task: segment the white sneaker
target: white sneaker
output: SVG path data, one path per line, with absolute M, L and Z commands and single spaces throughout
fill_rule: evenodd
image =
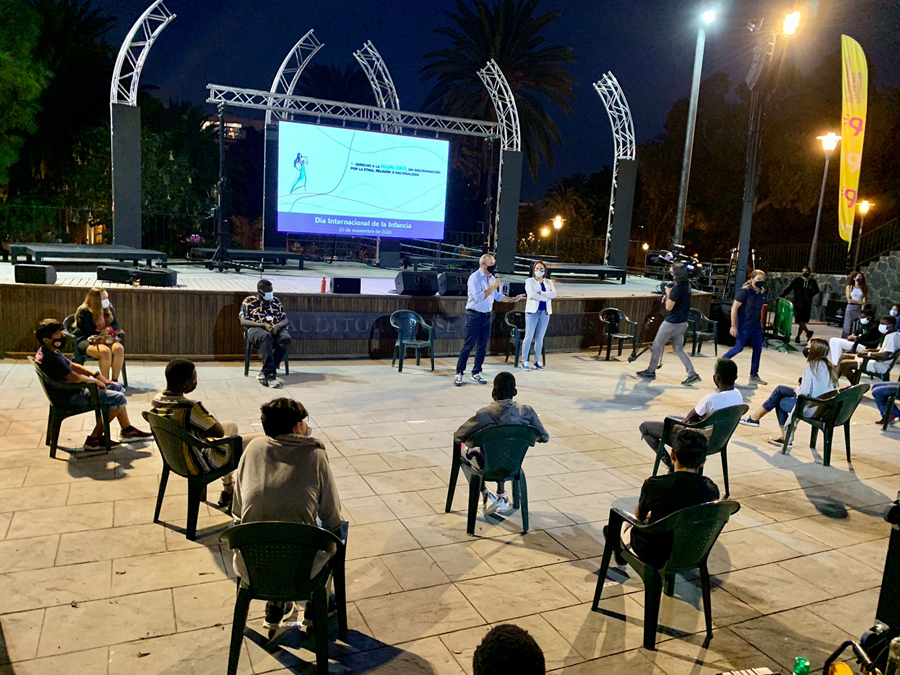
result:
M 268 386 L 268 380 L 265 374 L 266 373 L 261 372 L 257 375 L 257 379 L 259 383 L 263 386 Z
M 283 387 L 282 382 L 274 376 L 267 379 L 268 382 L 267 387 L 279 389 Z
M 270 631 L 276 630 L 280 626 L 288 621 L 291 616 L 293 616 L 297 609 L 296 603 L 290 602 L 287 606 L 283 615 L 278 622 L 274 622 L 266 618 L 263 623 L 263 629 Z
M 485 490 L 483 498 L 483 512 L 485 516 L 492 515 L 497 512 L 500 506 L 500 502 L 495 494 L 489 490 Z
M 498 507 L 497 511 L 502 514 L 506 514 L 513 510 L 513 508 L 506 494 L 505 493 L 497 496 L 498 502 Z
M 521 368 L 526 371 L 528 371 L 531 369 L 530 368 L 529 364 L 525 361 L 523 361 L 521 365 Z
M 458 387 L 463 385 L 463 374 L 459 373 L 457 373 L 454 380 L 454 385 Z

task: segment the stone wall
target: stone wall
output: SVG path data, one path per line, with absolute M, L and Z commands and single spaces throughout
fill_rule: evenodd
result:
M 879 315 L 884 315 L 889 311 L 892 304 L 900 302 L 900 251 L 895 251 L 861 268 L 869 287 L 868 303 L 873 305 Z M 844 300 L 845 296 L 844 291 L 847 275 L 819 274 L 815 276 L 821 292 L 814 298 L 811 318 L 814 322 L 823 320 L 824 307 L 830 299 Z M 772 272 L 768 277 L 770 290 L 777 296 L 799 273 L 782 273 Z

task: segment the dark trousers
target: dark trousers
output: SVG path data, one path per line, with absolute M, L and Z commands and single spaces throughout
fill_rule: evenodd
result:
M 723 358 L 727 359 L 731 359 L 745 348 L 749 344 L 752 348 L 750 377 L 758 376 L 761 353 L 763 342 L 763 330 L 761 326 L 755 326 L 751 328 L 738 328 L 735 346 L 726 353 Z
M 661 441 L 664 433 L 664 422 L 650 421 L 646 421 L 640 424 L 639 430 L 643 439 L 659 457 L 663 464 L 671 470 L 673 470 L 672 462 L 664 446 Z
M 288 328 L 282 328 L 276 336 L 259 327 L 251 327 L 247 333 L 247 340 L 258 349 L 263 362 L 262 371 L 265 375 L 274 377 L 278 368 L 288 351 L 291 343 L 291 337 Z
M 472 371 L 473 375 L 481 373 L 490 335 L 492 315 L 488 313 L 482 313 L 467 311 L 466 322 L 466 330 L 464 344 L 459 356 L 456 369 L 457 374 L 465 372 L 467 361 L 472 350 L 477 345 L 476 355 Z

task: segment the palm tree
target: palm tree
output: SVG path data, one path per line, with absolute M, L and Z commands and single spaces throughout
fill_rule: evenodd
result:
M 575 77 L 562 65 L 576 61 L 569 47 L 545 44 L 546 39 L 539 34 L 560 15 L 559 9 L 536 15 L 538 0 L 494 0 L 490 6 L 483 0 L 456 0 L 456 9 L 446 13 L 455 25 L 436 29 L 437 33 L 449 38 L 452 46 L 428 52 L 425 56 L 430 62 L 420 70 L 423 80 L 437 80 L 423 105 L 428 110 L 454 116 L 487 119 L 495 117 L 489 95 L 476 73 L 493 57 L 508 80 L 516 99 L 522 134 L 522 145 L 531 175 L 536 178 L 541 156 L 551 168 L 554 164 L 554 144 L 563 146 L 559 130 L 546 106 L 551 104 L 570 116 Z
M 294 92 L 297 95 L 342 102 L 370 105 L 375 105 L 375 98 L 369 82 L 365 74 L 355 63 L 351 63 L 343 70 L 335 64 L 310 63 L 304 70 Z

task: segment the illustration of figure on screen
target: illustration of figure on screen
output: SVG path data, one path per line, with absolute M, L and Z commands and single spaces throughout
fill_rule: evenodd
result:
M 300 153 L 298 153 L 296 158 L 293 163 L 294 168 L 298 171 L 299 174 L 291 189 L 291 193 L 297 192 L 298 188 L 305 190 L 306 188 L 306 180 L 307 176 L 306 171 L 306 164 L 308 164 L 308 159 Z

